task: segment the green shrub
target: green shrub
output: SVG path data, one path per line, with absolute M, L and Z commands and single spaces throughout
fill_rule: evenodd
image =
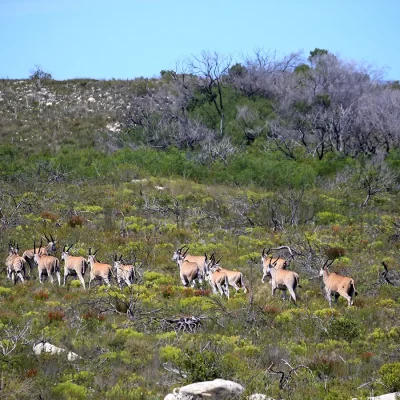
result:
M 359 337 L 361 333 L 361 329 L 359 324 L 356 320 L 351 318 L 347 316 L 336 318 L 331 321 L 327 328 L 327 332 L 324 332 L 328 338 L 337 340 L 343 339 L 350 342 Z
M 86 400 L 88 395 L 88 390 L 84 387 L 71 382 L 65 382 L 57 384 L 52 391 L 54 398 L 61 400 Z
M 386 364 L 382 365 L 378 372 L 384 384 L 388 387 L 390 392 L 393 392 L 400 391 L 400 362 L 395 362 L 397 363 Z

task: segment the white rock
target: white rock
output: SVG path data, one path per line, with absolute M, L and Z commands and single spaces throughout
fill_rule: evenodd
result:
M 174 389 L 173 394 L 168 394 L 164 400 L 199 400 L 205 398 L 209 400 L 229 400 L 239 396 L 244 392 L 244 387 L 237 383 L 232 381 L 220 379 L 214 379 L 216 380 L 195 383 L 182 387 L 179 389 Z
M 43 352 L 53 354 L 60 354 L 66 352 L 66 350 L 62 348 L 56 346 L 48 342 L 43 342 L 43 341 L 33 345 L 33 351 L 35 355 L 39 355 Z M 74 361 L 82 358 L 77 354 L 73 352 L 68 352 L 67 357 L 68 361 Z

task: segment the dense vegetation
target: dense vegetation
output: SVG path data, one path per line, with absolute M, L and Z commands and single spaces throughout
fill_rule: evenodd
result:
M 134 263 L 141 275 L 131 288 L 99 285 L 83 291 L 78 280 L 69 279 L 65 287 L 38 282 L 36 270 L 24 283 L 14 284 L 7 278 L 3 262 L 0 279 L 0 399 L 162 399 L 174 386 L 218 377 L 234 380 L 246 387 L 246 395 L 257 392 L 284 399 L 346 399 L 400 390 L 400 298 L 398 260 L 400 246 L 399 191 L 400 88 L 398 82 L 383 82 L 375 71 L 344 62 L 325 50 L 315 49 L 305 61 L 296 53 L 279 60 L 261 51 L 237 64 L 219 54 L 205 53 L 188 61 L 179 71 L 162 71 L 160 78 L 125 81 L 80 79 L 59 82 L 40 70 L 24 81 L 0 80 L 0 255 L 6 260 L 9 240 L 16 241 L 22 251 L 47 234 L 57 238 L 59 249 L 74 242 L 73 254 L 86 256 L 89 248 L 97 249 L 100 261 L 111 263 L 115 253 Z M 232 293 L 229 301 L 212 294 L 209 287 L 183 288 L 171 257 L 175 249 L 187 243 L 192 254 L 216 253 L 225 268 L 242 270 L 250 293 Z M 300 274 L 301 285 L 297 307 L 271 294 L 270 284 L 261 284 L 261 250 L 287 245 L 299 252 L 289 267 Z M 334 260 L 331 269 L 354 278 L 359 295 L 350 309 L 342 298 L 331 310 L 323 296 L 318 271 L 328 259 Z M 82 359 L 67 363 L 65 355 L 33 355 L 32 344 L 42 339 L 81 355 Z M 176 320 L 183 316 L 196 316 L 202 321 L 194 332 L 176 331 Z M 284 250 L 273 255 L 289 256 Z M 382 261 L 389 267 L 385 274 Z

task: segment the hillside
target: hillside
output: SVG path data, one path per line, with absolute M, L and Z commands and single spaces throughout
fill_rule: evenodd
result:
M 204 85 L 207 76 L 191 72 L 190 77 L 164 70 L 160 78 L 117 81 L 31 79 L 0 82 L 0 255 L 3 261 L 0 279 L 0 334 L 1 398 L 31 399 L 163 399 L 175 386 L 218 377 L 240 382 L 247 393 L 264 393 L 276 399 L 346 399 L 400 390 L 400 275 L 398 257 L 400 247 L 398 127 L 393 109 L 399 96 L 397 85 L 359 78 L 359 71 L 349 70 L 343 81 L 331 71 L 314 102 L 304 102 L 299 95 L 314 75 L 322 73 L 315 60 L 306 68 L 300 64 L 289 66 L 277 77 L 278 68 L 260 78 L 250 64 L 229 66 L 211 86 Z M 112 264 L 116 254 L 136 267 L 136 283 L 120 288 L 113 277 L 110 289 L 98 280 L 85 290 L 77 279 L 68 276 L 66 286 L 39 281 L 36 267 L 23 283 L 8 280 L 5 266 L 10 240 L 22 252 L 47 239 L 57 239 L 57 258 L 65 245 L 71 246 L 71 254 L 87 257 L 90 248 L 101 262 Z M 242 271 L 248 292 L 230 290 L 230 300 L 213 294 L 208 285 L 184 288 L 172 253 L 187 244 L 192 255 L 214 254 L 224 268 Z M 289 269 L 300 274 L 297 305 L 282 299 L 279 290 L 272 296 L 270 283 L 262 283 L 261 254 L 269 249 L 269 254 L 290 259 Z M 358 295 L 350 308 L 342 297 L 330 309 L 318 274 L 322 265 L 331 261 L 330 270 L 353 278 Z M 43 339 L 83 357 L 69 363 L 65 355 L 33 354 L 32 345 Z M 356 85 L 359 89 L 357 106 L 349 97 Z M 185 326 L 183 317 L 195 317 L 196 325 Z M 287 247 L 297 252 L 291 259 Z M 338 61 L 337 71 L 347 69 Z M 61 285 L 65 264 L 61 262 Z M 90 269 L 84 277 L 89 283 Z

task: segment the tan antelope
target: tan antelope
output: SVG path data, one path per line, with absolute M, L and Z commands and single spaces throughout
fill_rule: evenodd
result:
M 263 284 L 265 281 L 264 282 L 265 277 L 270 276 L 269 269 L 270 264 L 274 265 L 276 270 L 282 269 L 286 269 L 289 264 L 289 262 L 285 259 L 278 257 L 276 257 L 268 256 L 269 252 L 272 249 L 268 249 L 266 253 L 265 251 L 265 247 L 262 252 L 261 259 L 263 275 L 261 280 Z
M 187 251 L 185 252 L 176 252 L 173 254 L 172 261 L 175 261 L 180 271 L 180 278 L 184 286 L 188 287 L 190 284 L 193 288 L 197 279 L 200 285 L 202 284 L 204 277 L 204 271 L 196 262 L 192 262 L 185 259 Z
M 348 308 L 353 304 L 353 296 L 357 296 L 358 292 L 356 291 L 355 286 L 354 280 L 350 277 L 340 275 L 335 273 L 336 272 L 329 273 L 328 267 L 333 263 L 333 259 L 328 265 L 328 261 L 324 263 L 323 267 L 320 270 L 319 274 L 323 279 L 325 287 L 325 296 L 329 302 L 329 306 L 332 307 L 332 294 L 335 298 L 336 303 L 340 295 L 348 301 Z
M 10 240 L 8 248 L 8 255 L 5 261 L 6 268 L 7 272 L 7 279 L 11 279 L 11 273 L 13 261 L 17 256 L 17 254 L 15 242 L 11 242 Z
M 34 247 L 33 252 L 34 256 L 34 260 L 38 268 L 38 275 L 40 283 L 42 283 L 42 275 L 45 271 L 52 284 L 54 283 L 53 273 L 57 278 L 59 286 L 61 285 L 60 268 L 60 263 L 59 259 L 53 256 L 43 254 L 40 247 L 37 251 L 35 243 L 34 241 Z
M 284 297 L 286 301 L 286 290 L 288 290 L 295 305 L 296 303 L 296 295 L 295 291 L 298 285 L 300 288 L 299 282 L 299 275 L 295 272 L 283 269 L 282 268 L 278 269 L 276 267 L 277 264 L 275 260 L 274 262 L 268 264 L 266 272 L 270 274 L 272 278 L 271 285 L 272 283 L 272 297 L 277 289 L 284 290 Z
M 44 248 L 42 245 L 42 238 L 39 249 L 41 255 L 48 255 L 55 254 L 56 250 L 57 250 L 56 245 L 57 241 L 53 238 L 51 234 L 49 239 L 45 233 L 44 235 L 48 243 Z M 24 251 L 22 255 L 29 266 L 29 276 L 35 267 L 36 265 L 34 259 L 34 249 L 29 249 Z
M 233 271 L 220 267 L 219 262 L 214 265 L 218 266 L 220 271 L 225 272 L 228 278 L 228 284 L 233 287 L 236 291 L 237 292 L 241 289 L 243 289 L 244 293 L 247 293 L 247 289 L 244 283 L 243 276 L 243 274 L 239 271 Z M 206 264 L 205 262 L 206 267 L 206 271 L 209 264 L 215 262 L 215 256 L 213 252 L 209 260 L 207 254 L 205 254 Z
M 81 256 L 70 256 L 69 252 L 73 245 L 73 244 L 68 247 L 64 245 L 62 252 L 61 258 L 64 262 L 64 280 L 63 285 L 66 286 L 66 278 L 70 275 L 76 275 L 80 281 L 85 290 L 85 284 L 84 277 L 86 270 L 88 267 L 88 260 Z
M 184 253 L 185 253 L 185 260 L 189 261 L 190 262 L 194 262 L 198 264 L 203 274 L 204 277 L 205 273 L 205 269 L 206 257 L 204 256 L 196 256 L 189 254 L 188 255 L 189 248 L 188 246 L 184 246 L 180 248 L 179 248 L 175 251 L 173 256 L 173 260 L 176 261 L 176 259 Z
M 24 281 L 26 271 L 25 266 L 25 259 L 18 254 L 19 249 L 17 244 L 10 242 L 9 245 L 9 254 L 6 260 L 7 274 L 7 278 L 12 280 L 15 285 L 19 277 L 22 283 Z
M 110 280 L 112 272 L 112 266 L 109 264 L 97 262 L 95 256 L 99 249 L 97 249 L 92 255 L 91 252 L 91 248 L 89 248 L 88 261 L 90 268 L 89 290 L 92 280 L 100 278 L 101 279 L 109 286 L 110 286 Z
M 216 261 L 214 260 L 206 264 L 206 278 L 209 282 L 211 287 L 214 294 L 220 293 L 221 296 L 225 295 L 229 299 L 230 295 L 229 294 L 229 284 L 228 277 L 226 273 L 222 271 L 218 264 L 220 260 Z
M 131 286 L 133 283 L 136 275 L 135 273 L 135 269 L 134 265 L 129 265 L 123 264 L 122 255 L 118 259 L 117 255 L 114 255 L 114 268 L 116 272 L 116 276 L 119 286 L 121 286 L 123 280 L 127 285 L 127 286 Z

